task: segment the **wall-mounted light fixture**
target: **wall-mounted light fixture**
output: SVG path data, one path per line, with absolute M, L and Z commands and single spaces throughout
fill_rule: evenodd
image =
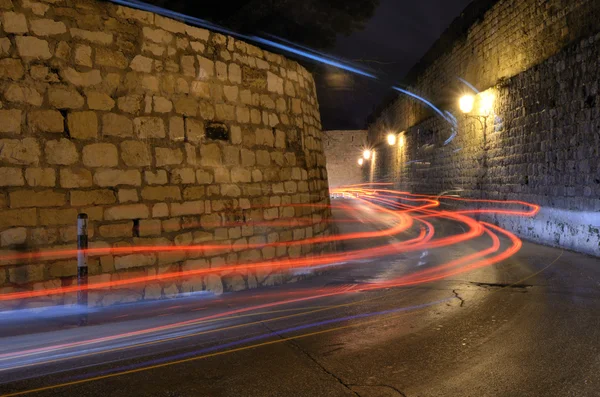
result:
M 361 166 L 363 165 L 364 161 L 364 159 L 363 158 L 359 158 L 358 161 L 358 165 Z
M 459 107 L 461 111 L 462 112 L 466 114 L 471 112 L 473 109 L 475 98 L 473 95 L 467 94 L 462 96 L 459 100 Z
M 363 152 L 363 158 L 366 160 L 370 159 L 372 153 L 371 150 L 367 149 L 366 148 Z
M 494 101 L 494 97 L 493 93 L 489 92 L 483 92 L 482 94 L 481 92 L 480 105 L 480 114 L 487 117 L 488 116 L 493 112 Z
M 387 141 L 390 146 L 392 146 L 396 144 L 396 138 L 397 138 L 395 133 L 389 133 L 387 136 Z
M 399 147 L 403 147 L 405 143 L 405 140 L 404 135 L 400 135 L 398 139 L 398 145 Z

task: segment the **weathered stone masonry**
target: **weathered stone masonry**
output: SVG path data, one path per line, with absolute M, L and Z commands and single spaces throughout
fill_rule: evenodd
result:
M 289 204 L 328 204 L 326 171 L 321 141 L 320 118 L 312 75 L 296 63 L 243 42 L 150 13 L 96 1 L 62 0 L 35 2 L 28 0 L 0 0 L 0 242 L 2 255 L 39 250 L 75 247 L 77 213 L 85 212 L 90 216 L 90 247 L 124 247 L 132 245 L 184 245 L 217 242 L 224 245 L 222 252 L 133 253 L 90 258 L 91 281 L 105 281 L 172 271 L 196 269 L 308 254 L 322 247 L 309 246 L 247 248 L 248 244 L 296 240 L 329 233 L 327 207 L 294 207 Z M 179 292 L 237 290 L 281 281 L 285 277 L 265 271 L 221 274 L 149 285 L 135 285 L 112 294 L 90 293 L 92 305 L 170 296 Z M 15 260 L 0 262 L 0 292 L 8 292 L 21 288 L 49 288 L 66 284 L 77 271 L 73 257 L 44 262 Z M 296 217 L 309 218 L 310 223 L 291 223 L 285 228 L 253 226 L 254 221 L 291 220 Z
M 331 130 L 323 132 L 323 146 L 327 162 L 327 171 L 329 188 L 334 188 L 346 185 L 362 183 L 362 171 L 358 166 L 357 161 L 366 146 L 367 134 L 367 130 Z
M 424 193 L 438 193 L 459 188 L 463 197 L 522 200 L 542 205 L 540 213 L 535 218 L 495 217 L 494 221 L 528 239 L 596 255 L 600 254 L 600 103 L 598 96 L 600 45 L 600 3 L 592 1 L 562 1 L 497 0 L 472 23 L 446 52 L 435 46 L 427 56 L 421 72 L 415 71 L 412 90 L 431 98 L 444 109 L 451 110 L 458 120 L 457 136 L 447 143 L 453 132 L 448 123 L 427 113 L 420 104 L 402 96 L 386 109 L 370 127 L 369 143 L 376 147 L 376 159 L 364 172 L 366 180 L 394 181 L 401 189 Z M 482 96 L 491 94 L 495 97 L 493 114 L 485 119 L 465 118 L 457 109 L 458 96 L 469 90 L 457 80 L 456 76 L 465 78 L 485 93 L 479 95 L 473 113 L 480 114 L 479 105 Z M 389 131 L 401 132 L 405 137 L 405 146 L 387 147 L 384 140 Z

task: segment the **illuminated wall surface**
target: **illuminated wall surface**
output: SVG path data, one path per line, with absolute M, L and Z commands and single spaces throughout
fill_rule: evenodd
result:
M 28 251 L 75 248 L 77 213 L 90 215 L 90 247 L 175 246 L 214 243 L 224 247 L 218 251 L 128 252 L 91 256 L 89 262 L 90 282 L 109 281 L 164 272 L 218 267 L 223 265 L 298 256 L 320 251 L 325 247 L 311 244 L 257 248 L 263 242 L 299 240 L 328 234 L 329 209 L 305 204 L 329 204 L 317 99 L 312 76 L 297 63 L 237 40 L 148 13 L 97 1 L 53 1 L 49 4 L 16 0 L 0 0 L 0 236 L 1 240 L 0 289 L 3 293 L 22 288 L 57 288 L 77 272 L 73 253 L 46 258 L 27 257 Z M 102 292 L 89 292 L 91 305 L 169 296 L 179 292 L 236 290 L 281 282 L 293 276 L 274 275 L 266 268 L 259 271 L 223 274 L 129 288 L 104 299 Z
M 329 188 L 334 188 L 346 185 L 361 183 L 363 172 L 356 161 L 362 156 L 362 152 L 366 146 L 367 134 L 367 130 L 332 130 L 323 132 L 323 146 L 326 158 Z
M 453 189 L 462 190 L 461 197 L 523 200 L 543 206 L 535 218 L 510 219 L 499 216 L 494 218 L 500 225 L 528 239 L 600 256 L 600 100 L 598 93 L 600 46 L 600 1 L 563 1 L 503 0 L 495 2 L 458 36 L 454 25 L 440 40 L 446 47 L 435 46 L 422 62 L 423 70 L 413 72 L 413 90 L 447 110 L 458 120 L 456 128 L 442 118 L 429 113 L 417 102 L 402 96 L 383 111 L 369 129 L 369 144 L 375 147 L 377 156 L 370 178 L 375 181 L 392 181 L 400 188 L 414 192 L 439 193 Z M 471 90 L 456 77 L 463 78 L 483 92 L 477 96 L 473 110 L 468 118 L 458 110 L 459 96 Z M 406 131 L 406 144 L 402 147 L 388 147 L 384 137 L 390 131 Z M 481 98 L 493 94 L 494 100 L 490 115 L 482 118 Z M 452 33 L 454 42 L 447 41 Z

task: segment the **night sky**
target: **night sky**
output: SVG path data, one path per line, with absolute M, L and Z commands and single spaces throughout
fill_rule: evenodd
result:
M 335 48 L 329 53 L 365 65 L 389 78 L 400 82 L 410 69 L 425 53 L 441 34 L 472 0 L 422 0 L 414 1 L 392 0 L 380 0 L 380 5 L 364 30 L 348 36 L 339 36 Z M 366 119 L 389 91 L 389 84 L 381 83 L 365 78 L 347 74 L 333 68 L 320 67 L 312 72 L 316 75 L 318 93 L 324 130 L 341 129 L 362 129 L 366 127 Z

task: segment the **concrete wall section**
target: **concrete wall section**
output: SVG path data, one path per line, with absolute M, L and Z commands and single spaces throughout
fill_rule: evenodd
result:
M 98 1 L 54 0 L 48 3 L 0 0 L 0 256 L 32 251 L 75 247 L 77 213 L 86 212 L 91 220 L 90 235 L 91 247 L 121 247 L 133 245 L 185 245 L 212 242 L 223 244 L 224 250 L 196 253 L 108 255 L 90 258 L 91 281 L 102 281 L 174 271 L 196 269 L 300 255 L 318 251 L 316 246 L 248 248 L 249 244 L 293 240 L 328 234 L 328 208 L 293 207 L 292 204 L 328 204 L 328 191 L 315 87 L 312 77 L 301 65 L 246 43 L 153 14 Z M 244 272 L 148 286 L 136 285 L 106 302 L 101 294 L 92 298 L 92 304 L 106 304 L 208 289 L 218 292 L 252 287 L 281 279 L 266 272 Z M 0 290 L 7 292 L 16 288 L 43 288 L 59 286 L 76 272 L 75 260 L 55 258 L 51 261 L 0 261 Z M 288 227 L 255 226 L 256 222 L 287 221 Z M 299 216 L 312 220 L 301 226 L 291 220 Z
M 333 130 L 323 132 L 323 147 L 325 152 L 329 187 L 333 188 L 345 185 L 356 184 L 362 182 L 362 171 L 357 162 L 363 151 L 366 146 L 367 138 L 367 130 Z

